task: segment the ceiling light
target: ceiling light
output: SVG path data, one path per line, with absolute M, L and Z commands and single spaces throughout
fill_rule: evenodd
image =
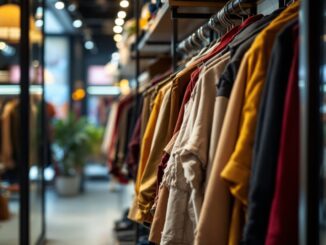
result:
M 62 1 L 57 1 L 55 4 L 55 8 L 59 10 L 61 10 L 65 8 L 65 3 Z
M 76 28 L 78 28 L 82 27 L 83 23 L 80 19 L 77 19 L 73 21 L 73 26 Z
M 127 8 L 129 5 L 129 1 L 127 0 L 123 0 L 120 2 L 120 6 L 123 8 Z
M 120 26 L 114 26 L 113 28 L 113 32 L 116 33 L 121 33 L 123 30 L 124 29 Z
M 76 4 L 73 3 L 69 5 L 68 8 L 69 11 L 72 12 L 76 11 L 77 7 Z
M 94 46 L 94 42 L 89 40 L 90 41 L 86 41 L 84 45 L 85 49 L 89 50 L 93 49 L 95 45 Z
M 118 18 L 120 18 L 124 19 L 126 17 L 127 13 L 124 11 L 119 11 L 117 14 Z
M 35 23 L 36 27 L 37 27 L 41 28 L 43 25 L 43 20 L 41 19 L 39 19 L 35 21 Z
M 8 45 L 4 42 L 0 42 L 0 50 L 4 50 L 7 46 Z
M 115 24 L 121 26 L 124 24 L 124 20 L 120 18 L 116 18 L 115 20 Z
M 120 42 L 122 39 L 122 35 L 120 34 L 115 34 L 113 38 L 115 42 Z
M 21 9 L 19 5 L 17 4 L 5 4 L 0 6 L 0 40 L 5 41 L 12 43 L 19 43 L 20 40 L 21 28 L 20 18 L 21 14 Z M 40 43 L 42 40 L 42 33 L 38 30 L 40 29 L 36 28 L 35 19 L 31 15 L 29 25 L 30 23 L 30 38 L 33 43 Z

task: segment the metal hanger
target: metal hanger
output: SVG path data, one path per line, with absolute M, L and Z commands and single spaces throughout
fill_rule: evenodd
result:
M 206 31 L 208 27 L 207 23 L 205 26 L 201 26 L 197 31 L 196 34 L 197 32 L 197 36 L 203 45 L 204 46 L 206 46 L 209 42 L 208 37 L 209 39 L 209 37 L 205 35 L 205 29 Z
M 206 38 L 203 32 L 203 28 L 205 27 L 201 26 L 196 32 L 199 38 L 202 42 L 205 42 L 206 40 Z
M 197 36 L 196 32 L 194 33 L 190 36 L 191 40 L 192 43 L 194 48 L 196 49 L 197 48 L 201 48 L 202 46 L 202 45 L 199 38 Z
M 217 14 L 212 17 L 211 18 L 208 23 L 208 25 L 212 30 L 216 32 L 219 37 L 221 36 L 222 32 L 221 27 L 217 27 L 217 23 L 216 18 L 217 18 Z
M 193 53 L 194 52 L 194 48 L 192 43 L 191 40 L 191 36 L 187 38 L 185 44 L 185 45 L 187 48 L 189 55 Z
M 249 14 L 251 13 L 246 13 L 248 12 L 244 11 L 241 5 L 241 1 L 239 1 L 239 5 L 238 6 L 242 14 L 243 12 L 245 17 L 246 15 L 246 18 L 251 15 Z
M 233 2 L 231 1 L 229 1 L 224 7 L 224 17 L 226 21 L 228 24 L 229 29 L 233 28 L 234 26 L 234 22 L 232 21 L 231 14 L 229 11 L 229 4 Z
M 197 51 L 197 47 L 196 43 L 194 43 L 193 39 L 193 35 L 192 34 L 188 37 L 189 41 L 189 42 L 191 46 L 191 50 L 193 53 L 196 49 Z
M 295 0 L 291 0 L 287 2 L 286 0 L 285 1 L 285 6 L 288 6 L 295 2 L 297 1 Z
M 187 53 L 187 51 L 185 47 L 185 42 L 184 41 L 182 42 L 178 45 L 178 50 L 177 48 L 178 52 L 185 53 L 183 54 Z
M 217 17 L 217 22 L 220 26 L 221 34 L 222 35 L 224 34 L 227 28 L 227 25 L 222 17 L 222 11 L 223 10 L 219 11 L 216 17 Z
M 241 23 L 243 23 L 245 19 L 246 18 L 242 15 L 237 13 L 237 12 L 236 10 L 233 14 L 241 19 Z M 234 4 L 236 2 L 232 1 L 231 5 L 232 3 L 232 9 L 235 9 Z M 239 7 L 241 5 L 241 1 L 240 0 Z M 241 12 L 242 10 L 242 8 L 240 7 Z
M 230 23 L 227 16 L 227 12 L 225 6 L 220 13 L 220 22 L 223 23 L 224 27 L 225 25 L 226 32 L 228 32 L 232 23 Z

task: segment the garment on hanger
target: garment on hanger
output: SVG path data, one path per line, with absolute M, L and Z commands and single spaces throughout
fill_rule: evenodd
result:
M 131 115 L 130 111 L 133 103 L 134 103 L 134 96 L 132 93 L 121 98 L 117 106 L 116 113 L 113 124 L 112 134 L 110 139 L 108 148 L 107 152 L 108 158 L 108 163 L 110 170 L 111 174 L 115 176 L 121 183 L 128 183 L 128 178 L 127 174 L 122 173 L 122 169 L 124 168 L 125 164 L 125 159 L 127 154 L 126 151 L 126 146 L 128 143 L 128 123 L 131 119 Z
M 164 148 L 171 138 L 173 134 L 174 128 L 180 108 L 182 100 L 182 97 L 184 93 L 192 71 L 191 69 L 176 75 L 171 83 L 171 87 L 164 96 L 156 124 L 149 156 L 143 173 L 138 196 L 138 205 L 144 216 L 150 216 L 150 211 L 154 203 L 156 193 L 157 179 L 157 169 L 160 163 L 163 153 Z
M 192 75 L 192 80 L 195 81 L 197 77 L 200 72 L 200 69 L 197 69 Z M 155 232 L 155 231 L 152 230 L 151 235 L 152 233 L 154 238 L 155 237 L 159 237 L 160 231 Z M 243 28 L 244 28 L 250 24 L 252 22 L 248 21 L 246 25 L 246 22 L 243 26 Z M 227 42 L 224 41 L 224 46 L 220 46 L 220 49 L 223 50 L 223 49 L 227 43 Z M 231 39 L 234 38 L 234 34 L 233 36 L 229 34 L 229 40 L 233 40 Z M 161 169 L 165 167 L 163 166 L 166 164 L 161 164 Z M 219 103 L 223 102 L 221 101 L 223 100 L 218 100 Z M 165 199 L 168 195 L 164 195 Z M 167 205 L 159 205 L 164 207 Z M 236 31 L 239 31 L 239 28 L 237 28 Z M 222 105 L 223 108 L 225 108 L 225 102 L 223 107 Z M 262 16 L 260 16 L 256 18 L 258 19 Z M 158 233 L 158 235 L 154 235 L 156 233 Z M 164 159 L 168 159 L 167 157 Z M 160 222 L 161 224 L 164 222 Z M 201 202 L 202 201 L 198 202 L 201 203 Z M 163 216 L 161 215 L 160 215 L 161 217 Z M 156 227 L 155 224 L 154 227 Z M 179 119 L 178 121 L 180 122 Z M 163 200 L 158 200 L 161 201 Z M 226 36 L 228 36 L 227 34 Z M 164 191 L 166 191 L 165 189 Z M 232 35 L 232 32 L 231 33 Z
M 250 187 L 248 215 L 244 233 L 244 241 L 248 244 L 260 244 L 265 242 L 271 204 L 274 192 L 276 165 L 278 154 L 283 114 L 284 102 L 289 74 L 293 55 L 293 34 L 292 30 L 297 20 L 286 25 L 285 29 L 280 32 L 276 38 L 269 63 L 266 79 L 262 93 L 262 97 L 258 114 L 254 148 L 253 153 L 252 173 L 250 179 Z
M 129 213 L 129 218 L 137 222 L 151 221 L 151 216 L 145 217 L 141 212 L 138 207 L 138 195 L 140 190 L 140 186 L 145 167 L 149 156 L 155 129 L 156 124 L 164 96 L 169 90 L 172 85 L 168 83 L 161 88 L 159 90 L 153 104 L 153 108 L 151 111 L 150 115 L 143 138 L 141 146 L 140 159 L 137 176 L 135 186 L 135 191 L 136 195 L 133 203 L 133 207 Z
M 1 116 L 2 142 L 1 146 L 2 146 L 1 152 L 2 156 L 2 161 L 6 167 L 7 168 L 13 168 L 15 164 L 15 162 L 13 158 L 13 140 L 10 133 L 14 131 L 11 129 L 14 125 L 11 119 L 10 115 L 17 105 L 18 101 L 14 100 L 7 103 L 5 105 L 3 109 L 3 112 Z
M 227 188 L 224 182 L 220 178 L 219 174 L 221 171 L 223 166 L 221 163 L 226 161 L 217 156 L 217 148 L 219 141 L 223 142 L 224 138 L 220 136 L 218 142 L 215 143 L 216 147 L 212 146 L 210 156 L 214 158 L 212 169 L 207 171 L 207 182 L 210 181 L 208 190 L 206 190 L 205 199 L 203 205 L 203 212 L 198 223 L 195 243 L 200 244 L 214 240 L 218 240 L 223 244 L 227 244 L 228 225 L 230 222 L 231 217 L 229 208 L 231 204 L 230 198 L 228 194 L 226 194 Z M 248 50 L 252 44 L 260 30 L 267 26 L 282 10 L 278 10 L 268 16 L 266 16 L 249 26 L 245 29 L 229 44 L 227 48 L 231 53 L 231 59 L 224 71 L 218 83 L 218 91 L 217 98 L 221 96 L 226 98 L 230 97 L 232 87 L 236 78 L 237 74 L 243 74 L 243 69 L 239 69 L 239 67 L 244 55 Z M 235 125 L 232 132 L 227 131 L 230 138 L 230 140 L 224 143 L 220 143 L 222 145 L 226 148 L 232 148 L 232 136 L 237 130 Z M 240 94 L 235 95 L 236 101 L 242 101 Z M 210 173 L 213 173 L 213 178 L 209 180 Z M 210 225 L 214 222 L 218 228 Z M 221 124 L 223 116 L 219 118 Z M 244 77 L 240 77 L 237 79 L 244 79 Z M 224 118 L 229 118 L 226 114 Z M 225 124 L 229 125 L 230 121 Z
M 285 195 L 281 189 L 285 182 L 283 174 L 289 172 L 284 159 L 293 159 L 291 166 L 295 167 L 295 156 L 281 155 L 277 149 L 290 153 L 291 149 L 284 147 L 285 136 L 295 133 L 283 125 L 290 121 L 285 115 L 285 110 L 295 113 L 294 109 L 289 107 L 286 101 L 291 99 L 293 104 L 293 86 L 288 75 L 293 73 L 291 66 L 293 62 L 293 39 L 289 38 L 284 42 L 280 42 L 283 28 L 297 18 L 299 5 L 298 1 L 284 9 L 279 9 L 266 16 L 258 15 L 249 17 L 238 26 L 234 27 L 209 49 L 205 48 L 197 53 L 185 67 L 180 66 L 176 72 L 164 80 L 156 80 L 141 93 L 143 102 L 141 111 L 137 112 L 138 118 L 129 141 L 129 154 L 127 160 L 132 156 L 129 166 L 130 172 L 137 172 L 135 184 L 135 197 L 128 217 L 136 222 L 150 225 L 149 241 L 158 244 L 219 244 L 223 245 L 250 244 L 279 244 L 292 243 L 297 230 L 293 225 L 297 223 L 292 211 L 291 221 L 284 221 L 278 212 L 286 202 L 295 203 L 296 197 L 289 199 L 283 199 Z M 287 190 L 294 190 L 294 176 Z M 268 175 L 265 179 L 264 170 L 267 163 L 269 166 Z M 282 43 L 282 49 L 273 50 L 278 43 Z M 285 238 L 286 231 L 292 235 Z M 184 76 L 183 80 L 179 82 L 179 76 Z
M 254 140 L 254 134 L 256 126 L 257 115 L 262 89 L 265 82 L 268 63 L 273 43 L 278 32 L 285 24 L 298 17 L 299 3 L 295 3 L 286 9 L 265 29 L 259 34 L 242 62 L 246 64 L 246 73 L 249 77 L 242 81 L 246 83 L 244 101 L 240 103 L 242 116 L 242 122 L 239 128 L 239 135 L 234 150 L 221 174 L 222 178 L 228 183 L 230 191 L 235 199 L 233 211 L 233 216 L 231 222 L 229 240 L 229 244 L 238 244 L 241 239 L 241 224 L 244 220 L 243 211 L 248 204 L 248 191 L 252 158 L 252 151 Z
M 298 238 L 299 236 L 298 232 L 299 194 L 299 172 L 300 136 L 300 117 L 299 106 L 298 69 L 299 50 L 298 25 L 293 28 L 294 42 L 294 55 L 292 61 L 288 84 L 285 97 L 285 104 L 283 113 L 283 117 L 281 133 L 281 139 L 278 157 L 275 184 L 275 191 L 272 204 L 269 220 L 268 230 L 265 245 L 272 245 L 299 244 Z
M 206 167 L 207 163 L 207 153 L 209 144 L 211 129 L 212 113 L 207 114 L 206 111 L 214 111 L 214 104 L 216 92 L 216 79 L 224 69 L 229 57 L 226 55 L 221 57 L 210 67 L 204 66 L 187 105 L 184 111 L 188 110 L 188 118 L 183 120 L 182 125 L 183 131 L 179 133 L 178 138 L 171 155 L 166 172 L 166 178 L 170 178 L 170 192 L 168 202 L 166 217 L 162 238 L 162 244 L 167 244 L 175 242 L 182 242 L 186 243 L 193 240 L 194 232 L 194 227 L 197 222 L 201 208 L 202 196 L 202 189 L 201 182 L 203 177 L 201 169 Z M 180 208 L 186 211 L 176 214 Z
M 164 182 L 168 181 L 166 179 L 163 183 L 163 178 L 160 183 L 159 189 L 158 189 L 154 204 L 151 211 L 153 214 L 153 223 L 152 221 L 149 237 L 149 241 L 155 243 L 155 244 L 159 244 L 161 240 L 161 237 L 165 222 L 167 207 L 169 195 L 169 189 L 166 183 Z M 162 159 L 164 158 L 166 162 L 167 163 L 171 154 L 179 133 L 179 131 L 178 130 L 173 136 L 168 144 L 165 148 L 164 151 L 165 153 Z
M 101 148 L 101 151 L 105 154 L 107 154 L 109 147 L 110 142 L 113 136 L 114 127 L 117 115 L 118 103 L 117 101 L 116 101 L 111 104 L 111 108 L 110 112 L 108 116 L 107 123 L 105 130 L 104 136 Z
M 140 156 L 140 152 L 141 136 L 141 124 L 142 124 L 141 120 L 141 116 L 139 116 L 136 122 L 128 147 L 128 153 L 126 161 L 127 161 L 128 168 L 132 178 L 133 179 L 135 180 L 137 175 L 138 164 Z
M 19 180 L 19 165 L 22 161 L 21 134 L 20 103 L 18 99 L 14 98 L 6 101 L 3 105 L 4 106 L 2 111 L 1 118 L 1 153 L 0 157 L 5 169 L 5 171 L 3 175 L 3 179 L 12 184 L 16 184 Z M 35 129 L 35 125 L 37 125 L 38 110 L 35 100 L 31 100 L 29 107 L 29 123 L 30 127 L 29 132 L 29 144 L 36 147 L 29 147 L 29 165 L 39 164 L 38 154 L 39 146 L 37 131 Z
M 187 86 L 186 90 L 184 94 L 182 103 L 178 114 L 178 118 L 174 129 L 173 136 L 168 145 L 170 150 L 166 150 L 163 156 L 160 164 L 158 168 L 157 179 L 158 179 L 157 186 L 157 191 L 156 189 L 157 196 L 154 200 L 158 203 L 154 205 L 154 217 L 151 229 L 149 240 L 155 243 L 159 243 L 161 239 L 161 235 L 164 227 L 169 191 L 165 183 L 161 185 L 163 178 L 164 171 L 167 166 L 168 161 L 170 157 L 171 152 L 176 140 L 177 136 L 179 133 L 183 120 L 184 116 L 185 106 L 188 102 L 190 98 L 192 92 L 197 82 L 197 79 L 194 79 L 194 74 L 200 70 L 196 69 L 191 75 L 191 79 Z

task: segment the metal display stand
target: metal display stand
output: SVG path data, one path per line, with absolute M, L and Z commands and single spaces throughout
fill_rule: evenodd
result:
M 140 7 L 139 0 L 134 0 L 134 16 L 136 20 L 136 31 L 135 54 L 134 56 L 136 65 L 135 69 L 136 91 L 139 92 L 139 76 L 141 72 L 140 60 L 154 57 L 159 54 L 166 53 L 170 51 L 171 55 L 173 70 L 176 72 L 178 60 L 178 50 L 179 38 L 183 39 L 191 34 L 195 30 L 203 24 L 222 7 L 224 6 L 227 1 L 180 1 L 170 0 L 166 2 L 158 12 L 154 22 L 144 36 L 140 40 L 140 32 L 139 19 Z M 140 229 L 144 226 L 137 223 L 136 226 L 135 238 L 137 243 L 140 235 Z M 248 1 L 248 0 L 243 3 L 245 8 L 252 8 L 254 13 L 256 9 L 253 6 L 252 2 L 256 3 L 256 1 Z M 185 25 L 188 19 L 192 19 L 192 25 Z M 241 0 L 235 0 L 235 3 L 243 1 Z M 137 104 L 138 102 L 138 95 L 137 97 Z
M 319 210 L 319 197 L 322 183 L 320 183 L 320 167 L 322 163 L 323 146 L 322 141 L 323 130 L 322 125 L 320 108 L 321 104 L 321 92 L 320 87 L 323 80 L 322 76 L 321 67 L 323 67 L 322 59 L 324 55 L 321 36 L 324 34 L 323 26 L 324 20 L 323 1 L 313 1 L 301 0 L 300 25 L 300 43 L 299 80 L 300 102 L 301 116 L 300 120 L 301 124 L 300 134 L 301 140 L 300 172 L 299 211 L 299 237 L 300 245 L 320 245 Z
M 30 41 L 29 37 L 30 21 L 29 22 L 30 14 L 30 1 L 21 1 L 21 19 L 20 17 L 21 24 L 20 51 L 21 54 L 20 59 L 20 91 L 20 102 L 22 106 L 20 114 L 21 119 L 21 132 L 20 147 L 22 148 L 21 155 L 21 162 L 19 162 L 20 176 L 19 175 L 20 183 L 20 245 L 26 245 L 30 242 L 29 223 L 29 212 L 30 208 L 29 203 L 29 156 L 29 106 L 30 102 L 29 95 L 29 83 Z
M 136 59 L 136 66 L 140 67 L 139 63 L 142 58 L 157 56 L 159 54 L 170 53 L 171 55 L 173 68 L 176 69 L 178 56 L 177 49 L 179 38 L 182 39 L 186 37 L 193 32 L 193 30 L 201 25 L 221 7 L 225 4 L 226 1 L 174 1 L 170 0 L 163 4 L 156 17 L 149 29 L 141 39 L 139 39 L 139 32 L 137 36 L 136 52 L 140 53 L 139 59 Z M 192 25 L 187 24 L 189 19 L 192 19 Z M 139 1 L 135 0 L 135 4 L 136 6 Z M 135 74 L 139 76 L 139 73 Z
M 21 245 L 29 245 L 31 236 L 30 208 L 30 181 L 29 177 L 30 165 L 30 157 L 29 149 L 32 147 L 38 147 L 34 145 L 30 145 L 30 90 L 30 64 L 31 60 L 30 39 L 30 19 L 31 15 L 30 11 L 31 7 L 31 1 L 27 0 L 25 1 L 20 1 L 21 15 L 20 21 L 21 27 L 20 46 L 19 44 L 20 54 L 20 91 L 19 98 L 21 107 L 20 108 L 21 137 L 20 139 L 21 156 L 19 164 L 20 196 L 19 240 Z M 42 180 L 41 178 L 42 206 L 42 230 L 37 242 L 37 244 L 45 244 L 45 184 L 44 175 L 45 151 L 41 161 L 41 172 Z M 42 67 L 42 81 L 41 85 L 42 89 L 42 100 L 41 98 L 42 109 L 41 113 L 42 115 L 41 126 L 42 130 L 42 144 L 46 145 L 47 140 L 45 118 L 44 78 L 44 67 Z M 44 24 L 42 30 L 43 35 L 41 55 L 42 66 L 44 63 Z M 42 3 L 43 11 L 45 7 L 44 0 Z M 44 22 L 44 13 L 43 15 L 43 24 Z
M 323 1 L 314 1 L 302 0 L 300 14 L 300 67 L 299 80 L 301 115 L 301 127 L 300 131 L 301 137 L 300 175 L 299 225 L 299 237 L 300 245 L 320 245 L 319 220 L 319 204 L 320 184 L 319 180 L 320 170 L 320 166 L 322 162 L 322 127 L 320 119 L 320 108 L 321 104 L 320 87 L 319 81 L 323 81 L 320 70 L 323 65 L 322 60 L 324 53 L 320 43 L 321 37 L 324 33 L 323 26 L 324 17 L 323 8 Z M 207 19 L 212 15 L 203 13 L 179 12 L 180 7 L 189 7 L 190 3 L 198 7 L 200 3 L 205 3 L 198 1 L 174 1 L 170 0 L 167 6 L 169 11 L 171 12 L 169 25 L 170 27 L 170 38 L 171 42 L 167 42 L 164 38 L 161 40 L 156 40 L 156 35 L 152 29 L 140 40 L 139 35 L 139 26 L 137 27 L 136 50 L 136 70 L 135 75 L 136 81 L 140 73 L 140 68 L 139 63 L 141 59 L 140 53 L 144 50 L 153 50 L 149 48 L 153 46 L 159 52 L 167 52 L 170 50 L 173 63 L 173 68 L 176 69 L 178 56 L 177 47 L 180 36 L 180 30 L 179 25 L 180 20 L 187 18 L 194 19 Z M 135 0 L 136 6 L 135 15 L 138 24 L 139 16 L 137 12 L 139 8 L 139 0 Z M 291 1 L 279 0 L 278 7 L 284 7 Z M 226 1 L 222 2 L 214 2 L 210 7 L 224 5 Z M 157 18 L 164 19 L 164 15 L 158 14 Z M 160 24 L 159 20 L 154 25 L 154 29 Z M 137 230 L 139 229 L 139 225 L 137 225 Z

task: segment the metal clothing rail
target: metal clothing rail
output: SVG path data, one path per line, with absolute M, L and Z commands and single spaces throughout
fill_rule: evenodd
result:
M 178 7 L 176 6 L 172 6 L 171 9 L 172 28 L 171 45 L 171 53 L 173 70 L 176 71 L 177 67 L 178 55 L 178 19 L 186 18 L 189 19 L 207 19 L 213 14 L 205 13 L 179 13 L 178 11 Z
M 234 24 L 234 20 L 238 20 L 250 15 L 256 14 L 256 6 L 257 0 L 231 0 L 226 3 L 216 14 L 210 17 L 209 21 L 202 26 L 198 29 L 192 34 L 184 40 L 180 42 L 177 48 L 177 51 L 182 52 L 187 52 L 192 49 L 200 49 L 205 43 L 209 42 L 212 37 L 212 31 L 220 35 L 224 33 L 228 28 Z M 249 10 L 249 12 L 246 11 Z

